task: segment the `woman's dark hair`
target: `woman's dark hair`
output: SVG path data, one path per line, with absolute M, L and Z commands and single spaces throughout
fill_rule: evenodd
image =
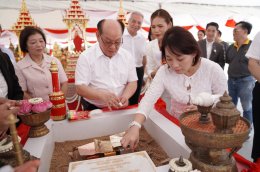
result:
M 152 35 L 151 26 L 149 29 L 148 36 L 148 40 L 151 41 L 152 41 Z
M 193 66 L 197 64 L 200 58 L 200 54 L 201 54 L 199 46 L 197 42 L 193 36 L 190 32 L 181 27 L 176 26 L 167 30 L 163 38 L 162 43 L 162 48 L 161 46 L 162 54 L 162 59 L 165 60 L 166 60 L 165 53 L 165 49 L 167 48 L 174 54 L 178 55 L 185 54 L 187 55 L 195 53 L 196 55 L 193 62 Z
M 166 10 L 162 9 L 159 9 L 154 12 L 152 14 L 150 20 L 152 24 L 152 20 L 157 17 L 163 18 L 167 24 L 171 23 L 173 27 L 173 20 L 171 16 Z
M 46 39 L 45 35 L 41 29 L 37 27 L 27 26 L 29 27 L 26 27 L 22 30 L 20 35 L 19 40 L 20 47 L 23 52 L 28 52 L 27 48 L 27 44 L 28 38 L 32 35 L 36 34 L 40 34 L 42 37 L 46 45 Z

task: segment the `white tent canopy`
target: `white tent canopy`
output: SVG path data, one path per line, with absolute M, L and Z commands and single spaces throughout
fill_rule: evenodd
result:
M 157 0 L 123 0 L 123 7 L 125 12 L 138 11 L 142 12 L 144 14 L 145 18 L 143 26 L 149 27 L 150 23 L 150 17 L 151 13 L 159 8 L 166 9 L 173 17 L 174 21 L 174 25 L 185 26 L 194 26 L 190 30 L 195 36 L 197 31 L 196 26 L 198 25 L 205 28 L 207 23 L 213 21 L 218 23 L 223 34 L 223 39 L 226 41 L 232 42 L 233 39 L 232 34 L 233 29 L 225 26 L 226 21 L 231 18 L 237 22 L 243 20 L 251 22 L 254 26 L 249 38 L 253 38 L 256 33 L 260 30 L 260 1 L 256 0 L 228 0 L 230 1 L 222 0 L 210 0 L 212 1 L 204 0 Z M 37 25 L 42 28 L 57 29 L 66 29 L 66 24 L 61 20 L 64 14 L 64 10 L 68 9 L 70 5 L 70 0 L 65 1 L 63 0 L 25 0 L 32 17 Z M 86 13 L 90 20 L 88 26 L 90 28 L 95 28 L 98 21 L 103 18 L 116 18 L 119 7 L 119 1 L 107 1 L 87 0 L 83 1 L 79 0 L 82 8 Z M 19 11 L 21 6 L 21 0 L 0 0 L 0 22 L 3 29 L 10 30 L 12 26 L 16 21 L 19 15 Z M 47 33 L 48 38 L 51 43 L 58 40 L 63 41 L 67 40 L 67 35 L 51 35 L 51 33 Z M 95 40 L 95 35 L 92 33 L 87 33 L 87 40 Z M 11 33 L 8 32 L 6 37 L 10 37 Z M 13 35 L 11 41 L 15 41 L 14 40 Z M 145 35 L 148 33 L 142 31 Z M 0 42 L 3 42 L 1 38 Z

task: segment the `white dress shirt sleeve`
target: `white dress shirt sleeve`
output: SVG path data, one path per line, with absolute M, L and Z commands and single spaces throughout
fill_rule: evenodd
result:
M 154 106 L 155 103 L 162 94 L 165 89 L 164 83 L 164 79 L 166 76 L 165 69 L 166 71 L 165 66 L 161 66 L 159 70 L 157 72 L 150 86 L 146 92 L 138 107 L 137 113 L 143 114 L 146 118 L 148 117 L 151 110 L 152 108 L 153 110 Z
M 136 71 L 135 62 L 133 58 L 131 58 L 130 53 L 128 59 L 129 57 L 129 63 L 128 68 L 129 66 L 128 80 L 126 81 L 130 82 L 137 81 L 138 80 Z
M 151 41 L 148 43 L 147 44 L 145 54 L 146 54 L 147 62 L 147 72 L 149 76 L 154 70 L 155 70 L 159 67 L 161 66 L 161 52 L 158 44 L 158 40 L 156 39 L 152 41 Z
M 91 71 L 89 61 L 87 58 L 91 58 L 92 57 L 88 57 L 84 52 L 79 56 L 79 58 L 77 62 L 75 73 L 75 85 L 83 85 L 81 84 L 89 85 L 89 84 L 91 80 Z M 92 58 L 94 58 L 93 56 Z
M 260 47 L 259 49 L 260 41 L 260 32 L 258 32 L 251 44 L 247 53 L 246 54 L 247 57 L 249 58 L 253 58 L 257 60 L 260 60 Z
M 153 62 L 153 51 L 152 49 L 153 47 L 151 42 L 149 42 L 146 47 L 146 51 L 145 52 L 147 60 L 147 74 L 150 75 L 153 71 L 155 67 L 155 64 Z

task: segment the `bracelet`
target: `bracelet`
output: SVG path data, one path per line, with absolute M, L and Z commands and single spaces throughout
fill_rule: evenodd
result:
M 136 126 L 140 129 L 141 128 L 141 124 L 135 121 L 133 121 L 129 124 L 129 128 L 133 127 L 131 126 Z

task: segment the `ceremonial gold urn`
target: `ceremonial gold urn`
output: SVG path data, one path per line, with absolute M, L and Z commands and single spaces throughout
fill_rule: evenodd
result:
M 182 132 L 185 137 L 185 141 L 192 151 L 189 159 L 192 163 L 194 169 L 197 169 L 204 172 L 236 172 L 238 171 L 235 160 L 232 155 L 233 153 L 241 148 L 243 143 L 248 137 L 250 129 L 250 125 L 248 121 L 242 117 L 240 117 L 240 113 L 235 107 L 227 93 L 224 93 L 220 100 L 212 110 L 208 114 L 209 122 L 204 122 L 200 121 L 201 114 L 205 114 L 205 112 L 201 113 L 200 111 L 196 112 L 191 112 L 182 114 L 180 118 L 180 123 Z M 231 151 L 226 151 L 229 149 Z
M 56 62 L 52 61 L 51 64 L 50 70 L 52 77 L 53 93 L 49 95 L 50 101 L 52 102 L 53 106 L 51 110 L 51 118 L 55 121 L 57 121 L 62 120 L 66 118 L 66 106 L 64 93 L 61 91 L 60 86 L 59 78 L 58 73 L 58 67 L 56 63 Z

